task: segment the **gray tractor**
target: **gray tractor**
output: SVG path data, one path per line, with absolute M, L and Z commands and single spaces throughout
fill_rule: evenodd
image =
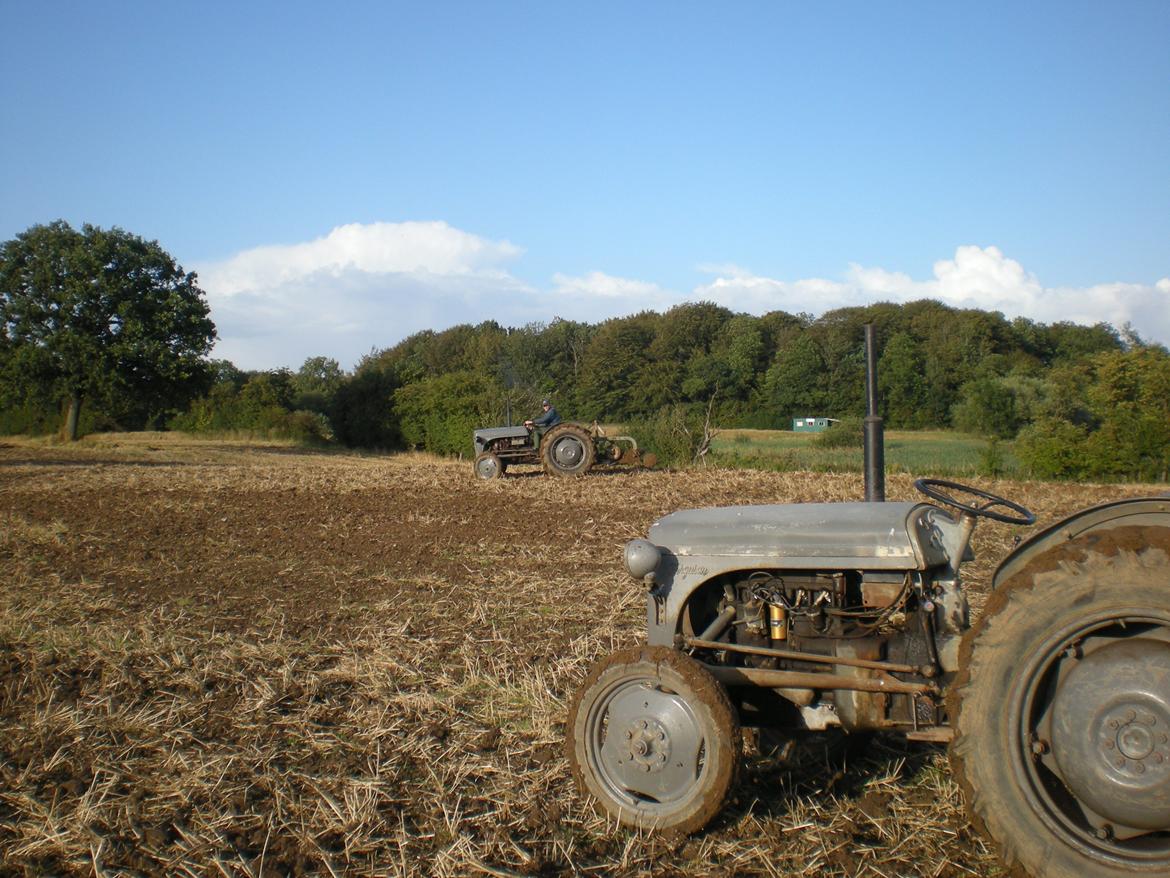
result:
M 566 752 L 577 787 L 614 820 L 640 829 L 687 833 L 699 830 L 721 810 L 741 769 L 741 728 L 752 727 L 772 741 L 793 740 L 815 732 L 897 732 L 912 741 L 947 743 L 972 822 L 994 840 L 1009 868 L 1041 878 L 1170 875 L 1170 495 L 1098 505 L 1049 526 L 1018 546 L 998 567 L 983 615 L 972 627 L 960 569 L 972 556 L 971 537 L 981 517 L 1026 527 L 1036 519 L 1025 507 L 989 492 L 938 479 L 919 479 L 914 485 L 930 502 L 884 502 L 884 485 L 872 490 L 867 478 L 867 502 L 748 506 L 680 511 L 662 518 L 625 548 L 625 568 L 646 590 L 647 645 L 610 654 L 591 669 L 568 709 Z M 867 442 L 867 477 L 881 455 Z
M 763 728 L 773 737 L 825 730 L 902 732 L 909 740 L 950 742 L 953 766 L 974 823 L 1000 844 L 1005 861 L 1035 876 L 1170 875 L 1170 496 L 1130 500 L 1096 506 L 1050 526 L 1017 548 L 998 568 L 984 615 L 972 628 L 960 573 L 979 517 L 1025 525 L 1035 518 L 1012 501 L 950 482 L 922 479 L 915 487 L 941 504 L 897 502 L 750 506 L 678 512 L 661 519 L 624 550 L 627 570 L 646 587 L 648 645 L 611 654 L 593 667 L 569 708 L 567 750 L 574 779 L 611 817 L 629 826 L 686 833 L 700 829 L 722 808 L 739 771 L 742 726 Z
M 635 438 L 627 436 L 608 436 L 597 423 L 589 427 L 577 423 L 563 422 L 549 429 L 540 437 L 533 429 L 521 425 L 479 429 L 474 432 L 473 439 L 476 455 L 473 464 L 475 476 L 488 481 L 503 476 L 511 465 L 541 465 L 546 473 L 559 476 L 582 476 L 598 464 L 622 464 L 652 467 L 657 463 L 654 455 L 640 453 Z

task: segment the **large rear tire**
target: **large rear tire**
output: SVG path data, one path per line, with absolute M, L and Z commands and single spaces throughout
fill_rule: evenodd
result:
M 994 592 L 978 625 L 964 639 L 960 671 L 947 705 L 957 733 L 951 749 L 952 766 L 974 824 L 999 844 L 1001 858 L 1012 871 L 1042 878 L 1128 878 L 1170 874 L 1170 528 L 1122 527 L 1061 545 L 1037 557 Z
M 574 698 L 568 714 L 566 752 L 578 790 L 594 799 L 605 814 L 628 826 L 685 834 L 701 829 L 721 810 L 739 774 L 742 744 L 738 718 L 722 686 L 698 662 L 668 647 L 642 647 L 616 652 L 595 665 Z
M 592 438 L 586 430 L 574 424 L 561 424 L 551 429 L 542 437 L 540 449 L 543 467 L 547 473 L 565 477 L 583 475 L 591 469 L 595 460 L 595 450 Z

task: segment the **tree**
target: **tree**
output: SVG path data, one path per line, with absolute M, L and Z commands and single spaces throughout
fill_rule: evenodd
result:
M 576 394 L 580 401 L 579 414 L 584 420 L 605 419 L 625 420 L 634 415 L 657 410 L 663 405 L 663 397 L 668 401 L 670 389 L 658 385 L 648 373 L 649 360 L 648 349 L 653 340 L 659 315 L 648 311 L 628 317 L 611 319 L 602 324 L 593 336 L 583 354 L 580 385 Z
M 954 407 L 952 417 L 954 428 L 965 432 L 1005 439 L 1014 437 L 1021 426 L 1014 392 L 1004 380 L 990 375 L 981 375 L 964 384 L 961 389 L 960 401 Z
M 1170 469 L 1170 353 L 1158 346 L 1143 346 L 1124 351 L 1105 351 L 1053 371 L 1054 396 L 1045 415 L 1021 434 L 1016 451 L 1022 462 L 1038 476 L 1117 478 L 1164 480 Z
M 765 395 L 778 425 L 788 426 L 793 417 L 820 415 L 824 397 L 823 387 L 825 364 L 820 348 L 807 332 L 795 338 L 787 347 L 780 351 L 766 374 L 765 385 Z
M 336 359 L 318 356 L 307 358 L 292 379 L 292 387 L 294 394 L 292 405 L 296 410 L 307 410 L 324 414 L 328 412 L 334 395 L 345 379 L 345 374 Z
M 64 433 L 74 440 L 83 400 L 92 400 L 125 407 L 127 399 L 155 420 L 168 409 L 178 409 L 205 389 L 210 373 L 205 357 L 217 335 L 195 273 L 186 273 L 160 246 L 117 228 L 106 230 L 86 224 L 79 232 L 61 220 L 48 225 L 36 225 L 0 246 L 0 387 L 9 397 L 50 399 L 66 406 Z
M 925 379 L 925 359 L 919 345 L 908 333 L 899 332 L 891 336 L 885 345 L 878 364 L 878 381 L 885 409 L 885 416 L 891 427 L 904 428 L 913 428 L 925 426 L 924 411 L 928 395 Z
M 401 433 L 393 407 L 393 394 L 403 383 L 384 357 L 369 355 L 360 362 L 352 376 L 343 381 L 334 394 L 328 417 L 337 438 L 346 445 L 389 449 L 401 446 Z

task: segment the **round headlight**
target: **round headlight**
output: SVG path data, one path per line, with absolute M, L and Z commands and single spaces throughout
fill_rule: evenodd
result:
M 627 568 L 633 577 L 640 580 L 657 569 L 661 554 L 659 548 L 648 540 L 644 539 L 635 539 L 626 544 L 624 556 Z

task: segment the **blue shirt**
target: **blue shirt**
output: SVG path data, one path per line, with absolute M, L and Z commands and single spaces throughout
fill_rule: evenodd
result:
M 559 424 L 562 420 L 554 407 L 550 406 L 546 412 L 532 420 L 535 426 L 542 427 L 550 427 Z

